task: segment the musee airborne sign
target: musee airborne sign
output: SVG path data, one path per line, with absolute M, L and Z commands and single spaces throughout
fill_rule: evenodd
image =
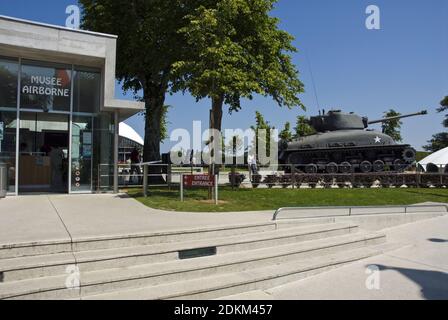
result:
M 70 90 L 64 87 L 63 82 L 65 81 L 61 78 L 44 76 L 30 76 L 31 83 L 28 85 L 24 85 L 22 88 L 22 93 L 24 94 L 43 95 L 47 96 L 66 97 L 70 97 Z

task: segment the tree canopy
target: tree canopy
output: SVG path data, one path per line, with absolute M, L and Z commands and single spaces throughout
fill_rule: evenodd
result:
M 383 123 L 382 128 L 384 134 L 388 135 L 393 138 L 396 142 L 400 142 L 404 139 L 402 139 L 401 131 L 401 127 L 403 123 L 398 118 L 397 120 L 393 120 L 389 121 Z M 386 118 L 392 117 L 401 116 L 401 113 L 396 112 L 393 108 L 388 111 L 384 112 Z
M 293 137 L 293 135 L 291 131 L 291 126 L 290 122 L 286 122 L 285 125 L 284 129 L 279 133 L 279 137 L 282 141 L 286 141 L 288 142 L 292 141 Z
M 448 96 L 444 96 L 446 97 L 440 102 L 441 107 L 439 107 L 437 111 L 440 113 L 444 112 L 444 111 L 448 110 Z M 448 127 L 448 113 L 445 117 L 443 124 L 447 129 Z
M 123 85 L 123 90 L 132 90 L 136 96 L 142 89 L 143 95 L 136 97 L 145 102 L 146 107 L 145 120 L 145 136 L 144 157 L 145 161 L 160 160 L 160 144 L 163 133 L 162 126 L 166 112 L 164 108 L 165 96 L 170 84 L 174 80 L 173 66 L 175 62 L 183 59 L 183 54 L 187 52 L 184 35 L 178 32 L 186 25 L 185 16 L 194 12 L 200 2 L 205 2 L 198 0 L 100 0 L 78 0 L 82 6 L 82 27 L 89 30 L 118 35 L 116 75 Z
M 309 124 L 309 119 L 305 116 L 301 115 L 297 117 L 296 123 L 296 127 L 294 128 L 295 132 L 295 138 L 297 138 L 307 136 L 316 133 L 315 129 Z
M 436 134 L 435 134 L 430 141 L 428 141 L 429 144 L 423 147 L 426 151 L 433 152 L 435 152 L 445 148 L 448 147 L 448 132 L 444 132 Z
M 255 118 L 256 122 L 255 126 L 251 126 L 251 128 L 255 134 L 255 140 L 253 144 L 256 148 L 256 153 L 259 154 L 259 148 L 262 146 L 266 146 L 266 152 L 268 156 L 270 155 L 271 135 L 273 130 L 275 130 L 275 127 L 271 126 L 269 122 L 265 120 L 264 116 L 258 111 L 256 111 L 256 116 Z M 260 133 L 264 131 L 265 133 L 265 137 Z
M 174 86 L 175 90 L 189 91 L 196 99 L 210 98 L 212 102 L 212 111 L 213 115 L 211 128 L 221 130 L 222 110 L 223 104 L 228 104 L 230 112 L 240 110 L 242 98 L 252 99 L 255 94 L 272 97 L 278 105 L 290 107 L 297 106 L 304 107 L 297 95 L 303 91 L 303 85 L 298 78 L 298 73 L 291 60 L 290 53 L 295 52 L 296 48 L 292 44 L 293 37 L 278 27 L 279 20 L 269 15 L 274 6 L 275 0 L 217 0 L 208 5 L 201 6 L 188 16 L 189 24 L 179 31 L 185 36 L 190 47 L 188 57 L 175 63 L 175 68 L 179 75 L 179 79 Z

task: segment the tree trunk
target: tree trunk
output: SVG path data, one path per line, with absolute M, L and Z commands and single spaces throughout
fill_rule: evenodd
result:
M 212 98 L 212 112 L 210 128 L 213 129 L 220 131 L 222 130 L 222 126 L 223 106 L 224 99 L 221 95 L 219 98 Z
M 221 97 L 216 97 L 212 98 L 212 107 L 210 117 L 210 129 L 214 129 L 220 132 L 222 131 L 222 124 L 223 108 L 224 96 L 219 96 Z M 217 154 L 215 149 L 213 153 L 213 158 L 212 163 L 209 168 L 209 174 L 215 176 L 213 175 L 219 174 L 219 169 L 218 171 L 215 165 L 216 159 Z M 209 188 L 209 198 L 210 200 L 214 198 L 214 188 Z M 211 136 L 210 138 L 217 139 L 218 137 Z M 213 145 L 211 143 L 210 147 Z
M 143 162 L 152 162 L 161 160 L 160 148 L 161 138 L 161 119 L 163 115 L 163 108 L 165 100 L 166 89 L 161 85 L 152 85 L 145 88 L 145 96 L 144 98 L 146 107 L 145 120 L 145 133 L 143 157 Z M 148 168 L 150 175 L 148 181 L 152 184 L 164 184 L 165 181 L 161 175 L 162 166 L 152 166 Z

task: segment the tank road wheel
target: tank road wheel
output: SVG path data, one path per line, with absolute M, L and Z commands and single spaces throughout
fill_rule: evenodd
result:
M 339 165 L 339 171 L 342 173 L 350 173 L 352 170 L 352 165 L 348 162 L 344 162 Z
M 398 172 L 403 172 L 406 168 L 406 164 L 404 160 L 398 159 L 394 161 L 394 170 Z
M 305 168 L 305 172 L 309 174 L 313 174 L 317 173 L 318 170 L 317 165 L 313 164 L 308 164 Z
M 416 157 L 416 151 L 414 149 L 410 148 L 403 150 L 403 160 L 408 163 L 411 163 L 415 161 Z
M 373 166 L 371 162 L 367 161 L 363 161 L 360 165 L 360 171 L 363 173 L 368 173 L 372 171 Z
M 338 165 L 336 163 L 332 162 L 326 165 L 326 172 L 330 174 L 336 174 L 338 171 Z
M 373 164 L 373 169 L 374 171 L 379 173 L 380 172 L 384 172 L 385 170 L 385 163 L 381 160 L 376 160 Z

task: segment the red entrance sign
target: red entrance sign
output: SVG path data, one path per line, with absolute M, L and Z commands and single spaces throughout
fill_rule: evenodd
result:
M 214 176 L 208 175 L 184 175 L 183 178 L 183 185 L 186 187 L 214 187 L 215 185 L 215 180 Z

